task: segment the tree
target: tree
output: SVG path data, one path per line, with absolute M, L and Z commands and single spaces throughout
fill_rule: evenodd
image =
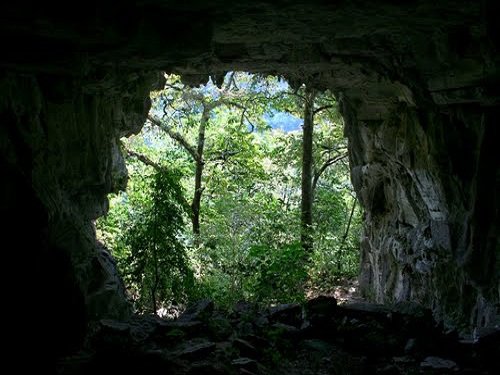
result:
M 185 210 L 183 190 L 180 184 L 180 172 L 156 163 L 143 155 L 130 151 L 129 155 L 141 159 L 141 166 L 138 162 L 129 164 L 131 177 L 128 192 L 116 196 L 121 204 L 112 204 L 117 208 L 99 222 L 98 227 L 102 231 L 109 231 L 108 226 L 120 227 L 118 236 L 111 242 L 113 253 L 124 276 L 129 291 L 133 296 L 139 310 L 145 310 L 156 313 L 161 304 L 168 302 L 182 303 L 188 300 L 194 289 L 194 276 L 190 266 L 182 236 L 184 224 L 183 217 Z M 126 210 L 116 210 L 121 207 L 126 207 Z
M 301 242 L 306 256 L 310 256 L 313 250 L 313 190 L 312 186 L 313 178 L 313 145 L 314 123 L 314 106 L 316 95 L 316 91 L 306 86 L 303 98 L 303 131 L 302 163 L 301 186 Z
M 254 125 L 250 118 L 258 107 L 261 93 L 257 91 L 248 82 L 244 89 L 238 87 L 237 81 L 239 77 L 233 71 L 226 79 L 219 88 L 213 84 L 198 88 L 193 88 L 183 85 L 178 76 L 168 76 L 166 87 L 156 98 L 156 107 L 162 107 L 163 120 L 151 115 L 147 116 L 149 121 L 160 128 L 181 146 L 192 159 L 194 166 L 194 191 L 191 206 L 192 231 L 196 242 L 200 236 L 200 215 L 202 195 L 205 189 L 203 182 L 204 171 L 206 164 L 206 132 L 214 116 L 215 110 L 221 107 L 236 108 L 240 113 L 240 131 L 244 132 L 249 124 L 253 129 Z M 211 154 L 220 153 L 220 158 L 225 161 L 230 157 L 235 155 L 238 151 L 225 149 L 223 150 L 209 150 Z M 189 141 L 187 134 L 189 127 L 197 127 L 197 139 L 195 144 Z M 184 135 L 174 130 L 174 125 L 184 130 Z
M 325 151 L 318 157 L 314 146 L 315 134 L 314 128 L 315 124 L 315 116 L 326 110 L 330 110 L 334 108 L 333 99 L 330 93 L 319 93 L 314 89 L 307 85 L 302 85 L 299 90 L 289 91 L 289 95 L 295 96 L 295 101 L 296 105 L 301 106 L 303 122 L 302 131 L 302 146 L 301 159 L 302 163 L 301 184 L 301 243 L 306 257 L 310 257 L 314 247 L 313 207 L 315 191 L 319 180 L 322 174 L 330 167 L 339 161 L 347 157 L 347 153 L 337 153 L 332 155 L 332 151 L 339 149 L 334 145 L 320 146 L 328 151 L 328 157 L 324 159 Z
M 166 89 L 153 95 L 153 108 L 149 121 L 140 134 L 125 141 L 129 167 L 139 173 L 131 173 L 130 186 L 138 185 L 145 174 L 143 169 L 161 171 L 167 166 L 181 172 L 179 182 L 186 190 L 176 198 L 187 214 L 190 228 L 181 224 L 176 236 L 185 248 L 186 260 L 194 275 L 198 292 L 229 308 L 237 300 L 245 299 L 265 303 L 298 301 L 306 288 L 327 288 L 344 275 L 353 276 L 357 269 L 357 253 L 360 213 L 350 184 L 345 141 L 342 132 L 342 121 L 331 93 L 309 90 L 305 85 L 293 90 L 280 78 L 261 77 L 244 73 L 229 73 L 220 88 L 211 83 L 195 88 L 184 87 L 179 77 L 169 76 Z M 159 256 L 164 253 L 149 251 L 149 265 L 138 271 L 147 282 L 139 283 L 139 278 L 128 277 L 128 286 L 149 287 L 140 291 L 141 299 L 149 306 L 158 305 L 165 299 L 160 292 L 152 293 L 154 285 L 167 285 L 161 280 L 164 270 Z M 122 228 L 120 238 L 131 228 L 125 223 L 137 220 L 147 224 L 148 218 L 137 214 L 154 215 L 145 208 L 153 201 L 143 195 L 159 193 L 142 185 L 142 210 L 130 204 L 130 199 L 113 200 L 109 222 Z M 269 118 L 277 113 L 292 116 L 296 121 L 296 128 L 270 128 Z M 129 270 L 139 264 L 131 262 L 129 246 L 127 256 L 121 256 L 120 267 Z M 193 221 L 194 201 L 198 202 L 198 232 L 191 241 L 190 234 L 196 231 Z M 107 243 L 125 243 L 116 239 L 115 229 L 106 232 Z M 306 196 L 309 209 L 307 225 L 302 222 Z M 118 220 L 110 220 L 113 215 L 122 215 L 135 220 Z M 302 119 L 306 126 L 300 130 L 298 125 Z M 309 240 L 304 248 L 304 238 L 308 234 Z M 304 129 L 309 130 L 305 138 Z

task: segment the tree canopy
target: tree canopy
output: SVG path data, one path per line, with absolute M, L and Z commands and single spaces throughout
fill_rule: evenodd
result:
M 325 290 L 340 278 L 356 276 L 358 269 L 358 253 L 361 212 L 350 182 L 346 141 L 343 137 L 343 124 L 333 95 L 328 92 L 313 91 L 305 85 L 292 89 L 283 78 L 230 71 L 218 86 L 211 82 L 195 88 L 184 85 L 178 76 L 168 76 L 165 89 L 152 93 L 153 106 L 142 132 L 123 141 L 123 151 L 127 157 L 130 179 L 128 190 L 110 197 L 110 212 L 97 222 L 98 233 L 117 259 L 130 292 L 140 309 L 157 311 L 160 306 L 183 303 L 202 296 L 211 298 L 224 307 L 242 299 L 265 303 L 300 301 L 310 290 Z M 308 125 L 309 146 L 305 147 L 303 135 Z M 304 174 L 304 160 L 308 172 Z

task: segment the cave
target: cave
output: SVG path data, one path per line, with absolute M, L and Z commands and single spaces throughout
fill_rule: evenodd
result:
M 8 339 L 15 355 L 26 357 L 28 348 L 35 348 L 29 355 L 48 367 L 56 357 L 69 353 L 83 343 L 88 322 L 103 319 L 127 319 L 132 313 L 111 256 L 96 243 L 93 220 L 107 212 L 107 194 L 124 188 L 128 178 L 117 139 L 140 131 L 150 107 L 149 92 L 162 86 L 162 72 L 180 74 L 185 82 L 193 86 L 234 70 L 282 75 L 290 82 L 333 91 L 340 103 L 348 139 L 352 181 L 365 211 L 359 282 L 365 296 L 376 303 L 414 302 L 432 310 L 435 319 L 452 328 L 471 331 L 498 326 L 500 310 L 499 161 L 497 148 L 500 95 L 499 37 L 494 1 L 337 1 L 309 0 L 188 2 L 149 0 L 141 1 L 68 3 L 10 2 L 1 5 L 0 118 L 0 167 L 2 178 L 1 208 L 5 264 L 11 272 L 4 270 L 4 299 L 9 321 L 18 327 Z

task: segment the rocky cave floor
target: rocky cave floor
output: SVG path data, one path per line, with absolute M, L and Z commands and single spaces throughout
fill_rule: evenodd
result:
M 263 310 L 249 303 L 239 302 L 230 314 L 216 311 L 211 301 L 203 300 L 193 305 L 175 320 L 161 319 L 155 316 L 135 316 L 128 321 L 102 320 L 94 325 L 82 351 L 62 359 L 58 363 L 58 374 L 123 373 L 146 374 L 212 375 L 221 374 L 271 375 L 278 374 L 449 374 L 500 374 L 500 331 L 490 331 L 475 340 L 462 339 L 456 332 L 446 332 L 434 322 L 429 311 L 412 304 L 401 304 L 390 308 L 345 298 L 338 298 L 320 295 L 309 299 L 304 305 L 294 304 L 279 305 Z

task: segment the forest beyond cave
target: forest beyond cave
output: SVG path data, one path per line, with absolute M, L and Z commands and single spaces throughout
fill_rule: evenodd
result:
M 304 84 L 293 89 L 283 78 L 230 71 L 217 85 L 211 78 L 207 84 L 194 87 L 184 85 L 179 76 L 167 76 L 165 89 L 152 93 L 153 105 L 146 125 L 138 135 L 122 141 L 123 152 L 128 156 L 129 181 L 127 191 L 113 196 L 109 213 L 97 222 L 98 236 L 113 254 L 125 279 L 129 296 L 138 310 L 143 312 L 174 311 L 197 299 L 210 298 L 220 307 L 232 308 L 238 301 L 256 302 L 265 305 L 303 301 L 307 296 L 334 292 L 335 286 L 353 280 L 359 272 L 359 247 L 361 224 L 361 210 L 350 181 L 346 139 L 343 134 L 343 123 L 333 93 L 308 90 Z M 311 149 L 304 151 L 304 117 L 311 113 Z M 303 201 L 311 200 L 311 222 L 303 222 Z M 309 190 L 302 192 L 304 160 L 310 164 L 307 175 Z M 309 249 L 301 235 L 302 227 L 312 239 Z
M 327 2 L 320 0 L 186 2 L 149 0 L 114 3 L 105 1 L 68 4 L 5 2 L 0 13 L 0 37 L 4 49 L 0 61 L 0 202 L 4 265 L 17 273 L 4 272 L 3 298 L 5 302 L 7 359 L 19 373 L 30 371 L 33 364 L 49 373 L 147 372 L 180 374 L 375 373 L 498 373 L 500 331 L 499 170 L 497 146 L 499 109 L 499 38 L 495 1 L 444 0 Z M 306 99 L 327 91 L 334 94 L 347 142 L 350 181 L 357 197 L 353 220 L 362 206 L 358 283 L 366 302 L 344 305 L 329 295 L 308 298 L 300 304 L 279 304 L 295 289 L 287 280 L 302 280 L 303 269 L 290 279 L 273 277 L 297 268 L 282 266 L 294 257 L 268 263 L 270 250 L 287 253 L 268 247 L 263 233 L 253 232 L 255 243 L 221 243 L 230 212 L 247 217 L 249 212 L 230 211 L 231 199 L 209 208 L 211 182 L 204 179 L 220 164 L 219 182 L 229 179 L 229 168 L 237 168 L 248 142 L 230 146 L 227 151 L 196 161 L 200 137 L 175 130 L 197 148 L 190 158 L 184 146 L 175 145 L 176 163 L 139 147 L 141 137 L 123 139 L 139 132 L 149 120 L 163 122 L 163 113 L 150 113 L 150 93 L 164 88 L 165 72 L 176 75 L 190 88 L 211 81 L 220 89 L 227 72 L 233 71 L 285 78 L 294 90 L 303 85 Z M 156 265 L 126 262 L 148 258 L 131 251 L 129 239 L 119 233 L 141 234 L 149 220 L 139 221 L 132 231 L 111 231 L 113 210 L 132 196 L 134 185 L 140 190 L 140 175 L 146 191 L 167 185 L 185 193 L 154 203 L 156 195 L 144 194 L 142 218 L 151 218 L 155 207 L 167 207 L 185 224 L 164 229 L 178 248 L 186 279 L 175 276 L 167 293 L 151 293 Z M 286 222 L 300 230 L 280 243 L 288 250 L 313 254 L 322 243 L 313 233 L 322 223 L 314 214 L 321 195 L 312 200 L 290 199 L 290 209 L 297 216 Z M 227 272 L 240 275 L 240 261 L 224 272 L 210 250 L 216 246 L 226 249 L 245 248 L 263 275 L 282 283 L 267 289 L 257 288 L 265 278 L 230 279 Z M 149 314 L 165 301 L 186 310 L 174 322 Z M 200 282 L 217 303 L 196 299 L 180 281 Z M 148 160 L 162 167 L 171 164 L 184 170 L 156 178 Z M 300 189 L 312 191 L 314 168 L 301 169 Z M 309 136 L 319 130 L 304 109 L 299 120 Z M 193 248 L 206 249 L 211 255 L 197 269 Z M 233 294 L 215 293 L 214 285 L 244 285 Z M 104 222 L 109 194 L 124 190 L 129 179 L 130 191 L 112 198 L 112 210 Z M 237 115 L 232 125 L 238 130 L 247 113 L 231 108 Z M 331 166 L 319 177 L 317 190 L 327 186 Z M 252 302 L 234 304 L 223 296 L 248 296 Z M 332 289 L 328 279 L 339 269 L 327 267 L 323 291 Z M 98 225 L 107 249 L 96 239 L 95 220 Z M 131 210 L 120 217 L 138 219 L 139 210 Z M 249 122 L 245 131 L 256 134 L 263 131 Z M 343 239 L 342 231 L 325 240 Z M 257 179 L 267 187 L 265 172 Z M 174 139 L 162 130 L 161 137 Z M 310 283 L 316 274 L 307 272 Z M 229 198 L 235 192 L 222 190 Z M 288 182 L 297 188 L 297 179 Z

